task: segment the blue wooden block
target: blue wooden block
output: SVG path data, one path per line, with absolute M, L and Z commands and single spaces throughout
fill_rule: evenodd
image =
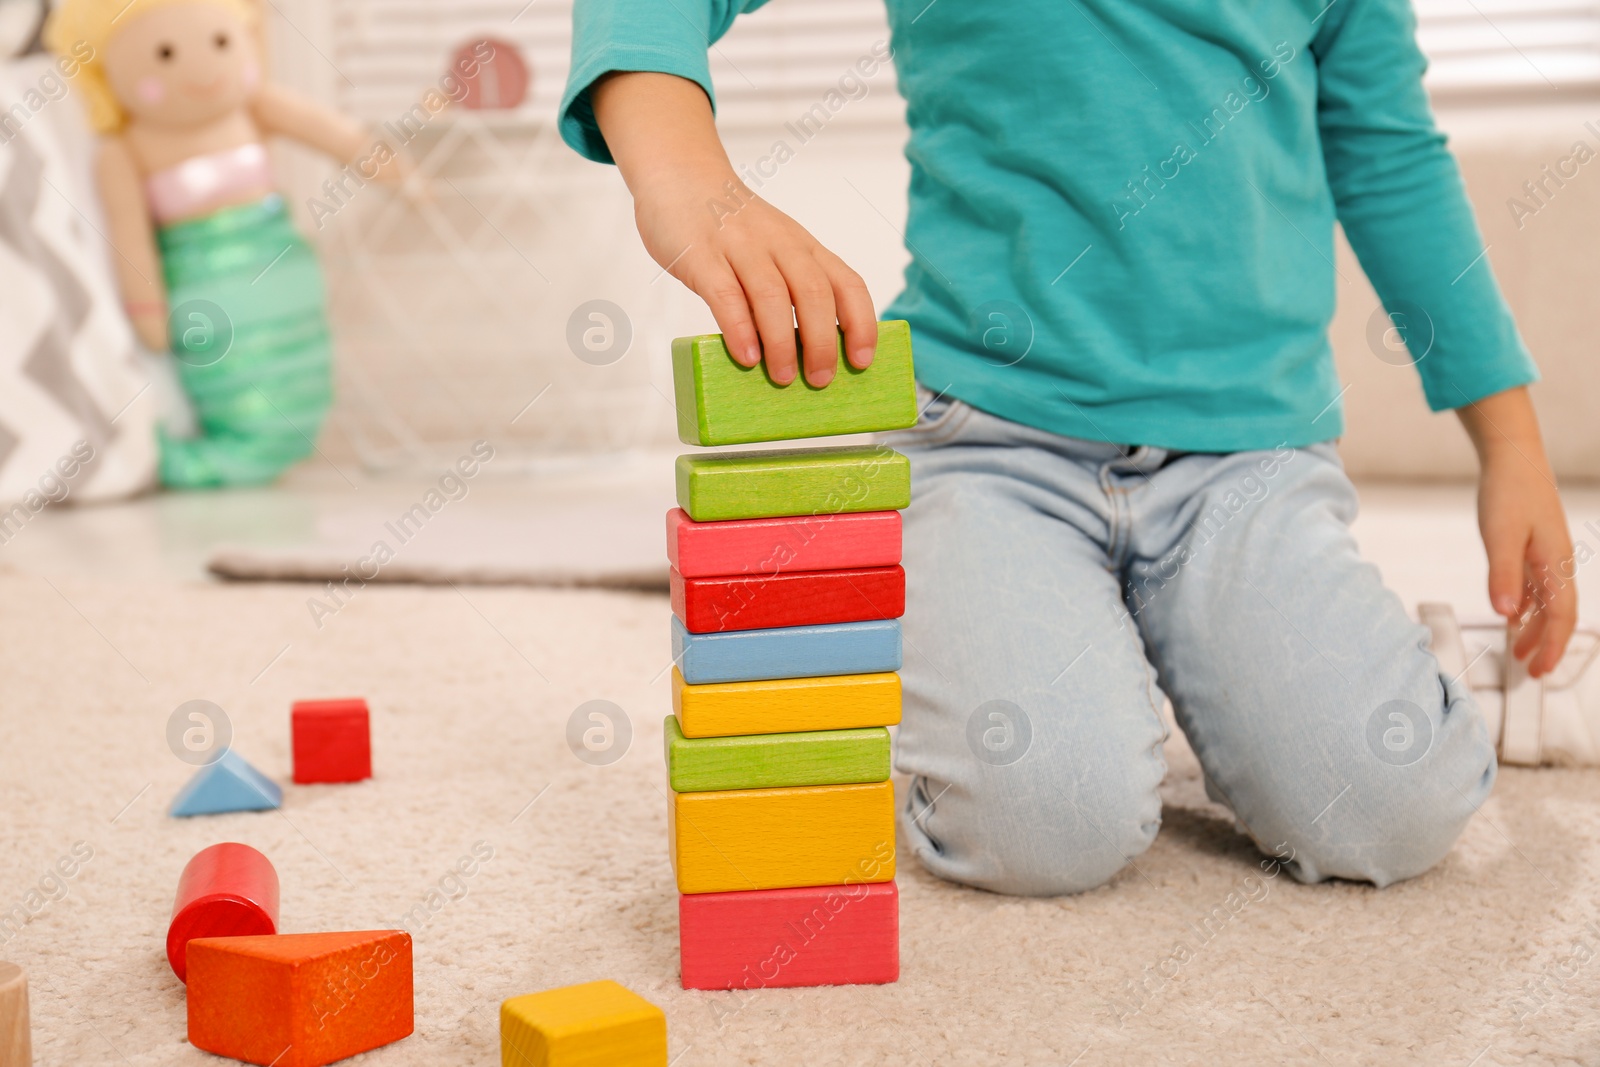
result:
M 219 759 L 202 767 L 189 781 L 174 799 L 168 814 L 178 816 L 277 809 L 281 806 L 282 789 L 229 748 Z
M 687 684 L 698 684 L 899 671 L 902 661 L 902 643 L 899 619 L 840 624 L 818 625 L 692 634 L 674 614 L 671 624 L 673 656 Z

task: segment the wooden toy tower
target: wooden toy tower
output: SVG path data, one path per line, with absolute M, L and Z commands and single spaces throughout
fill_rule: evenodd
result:
M 680 899 L 681 976 L 684 988 L 718 989 L 893 982 L 898 976 L 898 904 L 889 733 L 901 714 L 899 618 L 904 609 L 900 511 L 910 502 L 909 460 L 884 445 L 687 454 L 677 459 L 677 507 L 666 516 L 672 604 L 673 714 L 665 720 L 670 846 Z M 905 322 L 884 322 L 873 365 L 858 372 L 840 356 L 835 380 L 825 388 L 772 385 L 763 367 L 743 368 L 730 358 L 719 334 L 679 339 L 672 346 L 680 439 L 692 445 L 719 446 L 903 429 L 915 423 L 916 407 L 909 330 Z

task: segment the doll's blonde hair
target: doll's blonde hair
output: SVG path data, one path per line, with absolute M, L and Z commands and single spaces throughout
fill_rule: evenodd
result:
M 110 41 L 131 16 L 159 7 L 195 0 L 61 0 L 47 22 L 43 36 L 46 47 L 59 56 L 76 62 L 78 69 L 73 81 L 85 104 L 90 124 L 98 133 L 107 134 L 118 132 L 126 122 L 126 114 L 111 88 L 103 66 L 104 52 Z M 230 10 L 253 28 L 258 22 L 257 8 L 250 0 L 199 0 Z

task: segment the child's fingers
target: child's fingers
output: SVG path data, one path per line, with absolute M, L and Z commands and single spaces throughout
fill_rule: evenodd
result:
M 1524 660 L 1540 645 L 1547 627 L 1548 619 L 1543 610 L 1535 610 L 1526 617 L 1520 626 L 1513 631 L 1515 638 L 1511 654 L 1518 660 Z
M 1488 590 L 1492 607 L 1496 613 L 1508 619 L 1516 618 L 1523 606 L 1525 597 L 1524 563 L 1528 545 L 1527 530 L 1520 528 L 1515 530 L 1484 528 L 1484 540 L 1489 566 Z
M 1575 596 L 1570 588 L 1562 590 L 1541 612 L 1546 620 L 1537 656 L 1529 662 L 1529 674 L 1538 678 L 1554 669 L 1559 662 L 1576 627 L 1577 618 Z
M 690 286 L 710 309 L 732 357 L 743 366 L 754 367 L 761 359 L 760 341 L 744 289 L 730 264 L 721 255 L 713 255 L 694 265 Z
M 859 369 L 869 366 L 874 356 L 877 340 L 877 319 L 870 292 L 861 277 L 832 252 L 820 247 L 813 253 L 830 280 L 837 312 L 839 328 L 844 333 L 844 350 L 851 365 Z
M 746 294 L 759 336 L 769 378 L 778 385 L 787 385 L 795 379 L 797 371 L 794 318 L 788 285 L 778 267 L 763 249 L 730 256 L 730 261 Z
M 805 250 L 786 254 L 779 259 L 779 266 L 784 275 L 795 310 L 806 380 L 812 387 L 824 387 L 832 381 L 837 371 L 838 322 L 831 282 L 819 263 Z
M 1535 588 L 1541 592 L 1537 613 L 1544 621 L 1537 653 L 1529 662 L 1529 673 L 1537 678 L 1556 667 L 1577 624 L 1577 589 L 1572 579 L 1572 547 L 1563 524 L 1556 529 L 1560 532 L 1552 535 L 1549 524 L 1536 531 L 1530 546 L 1530 569 Z

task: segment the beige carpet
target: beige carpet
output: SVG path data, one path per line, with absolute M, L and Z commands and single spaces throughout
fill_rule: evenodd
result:
M 217 1063 L 185 1043 L 184 993 L 163 959 L 163 938 L 177 873 L 192 852 L 219 839 L 245 840 L 269 854 L 282 877 L 284 930 L 387 927 L 421 903 L 480 840 L 495 853 L 416 933 L 416 1035 L 352 1063 L 498 1064 L 497 1004 L 510 995 L 608 976 L 665 1008 L 675 1066 L 748 1064 L 1426 1063 L 1431 1064 L 1600 1063 L 1600 773 L 1510 771 L 1441 869 L 1386 891 L 1260 878 L 1256 857 L 1203 798 L 1191 755 L 1175 743 L 1165 826 L 1154 848 L 1107 888 L 1075 899 L 1012 900 L 937 882 L 910 862 L 901 869 L 903 980 L 893 986 L 706 995 L 676 987 L 676 898 L 666 857 L 659 724 L 667 703 L 665 598 L 618 592 L 369 587 L 316 629 L 301 586 L 99 585 L 0 573 L 0 906 L 8 909 L 42 881 L 55 896 L 0 951 L 32 972 L 36 1058 L 40 1065 Z M 207 697 L 229 711 L 239 751 L 279 781 L 289 774 L 287 707 L 295 697 L 365 694 L 374 709 L 376 779 L 357 786 L 287 787 L 284 811 L 172 821 L 163 808 L 190 772 L 166 747 L 166 717 L 182 700 Z M 585 766 L 565 746 L 564 723 L 576 705 L 596 697 L 615 701 L 630 713 L 635 733 L 629 754 L 610 767 Z M 49 870 L 81 840 L 94 855 L 59 892 Z

